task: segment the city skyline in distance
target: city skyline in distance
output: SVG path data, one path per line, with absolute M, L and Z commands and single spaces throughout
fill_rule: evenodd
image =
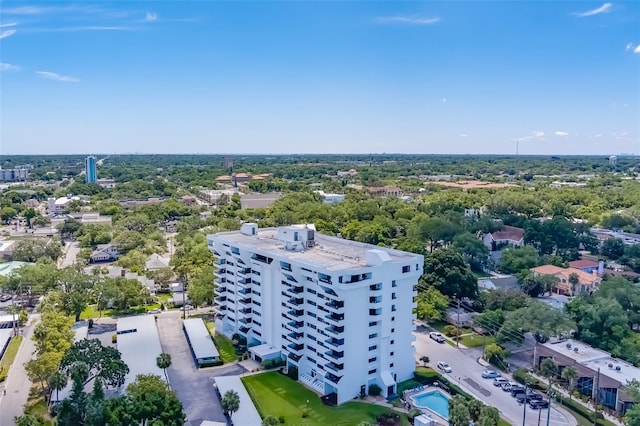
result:
M 258 154 L 353 153 L 516 154 L 575 154 L 598 155 L 626 153 L 640 154 L 640 2 L 440 2 L 420 3 L 284 2 L 254 3 L 182 2 L 64 3 L 4 1 L 0 23 L 0 112 L 0 154 L 88 154 L 101 151 L 121 153 L 215 153 Z

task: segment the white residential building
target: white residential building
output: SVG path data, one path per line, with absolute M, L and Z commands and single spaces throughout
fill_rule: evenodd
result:
M 287 366 L 297 366 L 300 381 L 340 404 L 354 398 L 374 384 L 380 387 L 384 396 L 396 393 L 396 384 L 413 376 L 415 364 L 412 334 L 416 291 L 414 287 L 423 270 L 423 256 L 323 235 L 316 232 L 313 225 L 299 225 L 276 228 L 258 229 L 257 224 L 247 223 L 238 231 L 207 235 L 208 246 L 215 256 L 215 282 L 216 330 L 230 337 L 236 333 L 246 337 L 252 357 L 257 360 L 279 357 L 287 360 Z

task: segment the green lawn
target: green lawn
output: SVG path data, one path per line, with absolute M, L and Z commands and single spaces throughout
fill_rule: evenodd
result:
M 271 372 L 244 377 L 242 380 L 256 407 L 261 416 L 271 415 L 277 418 L 284 415 L 285 425 L 303 425 L 307 426 L 316 425 L 322 426 L 331 425 L 357 425 L 362 421 L 375 422 L 376 416 L 390 410 L 384 407 L 357 401 L 352 401 L 345 403 L 338 407 L 330 407 L 323 404 L 318 395 L 296 382 L 276 372 Z M 401 415 L 403 425 L 409 425 L 406 415 Z M 308 416 L 303 419 L 303 415 L 307 410 L 307 400 L 308 402 Z
M 428 324 L 443 334 L 445 334 L 444 330 L 445 326 L 452 325 L 448 323 L 441 321 L 432 321 L 428 323 Z M 460 330 L 461 334 L 467 334 L 472 332 L 473 331 L 469 328 L 461 327 Z
M 143 306 L 135 306 L 131 307 L 129 311 L 119 311 L 111 309 L 106 309 L 101 312 L 102 317 L 116 316 L 121 315 L 134 315 L 144 313 L 150 310 L 160 308 L 160 303 L 150 304 Z M 80 319 L 84 320 L 92 318 L 100 318 L 100 313 L 97 309 L 97 305 L 89 305 L 81 314 Z
M 12 338 L 0 362 L 1 369 L 0 376 L 0 381 L 3 381 L 6 377 L 8 373 L 9 369 L 13 362 L 23 339 L 22 335 Z
M 495 336 L 483 336 L 476 334 L 473 335 L 465 335 L 460 338 L 459 343 L 469 348 L 482 346 L 484 340 L 484 344 L 487 345 L 491 344 L 495 342 Z
M 235 361 L 239 359 L 235 352 L 235 349 L 231 341 L 224 336 L 220 334 L 214 334 L 213 339 L 218 350 L 221 358 L 224 363 L 229 363 Z

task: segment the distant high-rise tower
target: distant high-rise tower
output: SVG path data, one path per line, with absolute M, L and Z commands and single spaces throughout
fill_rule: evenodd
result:
M 613 155 L 609 157 L 609 165 L 612 166 L 616 166 L 617 164 L 617 156 Z
M 95 183 L 97 180 L 97 169 L 96 160 L 95 156 L 88 156 L 85 160 L 85 183 Z

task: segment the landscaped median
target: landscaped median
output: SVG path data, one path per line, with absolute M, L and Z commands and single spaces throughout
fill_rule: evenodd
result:
M 269 415 L 281 420 L 286 424 L 316 426 L 337 425 L 352 426 L 364 422 L 375 423 L 378 415 L 386 413 L 396 414 L 396 412 L 384 407 L 354 400 L 335 407 L 325 406 L 318 395 L 297 382 L 277 372 L 269 372 L 245 377 L 241 379 L 262 418 Z M 399 414 L 402 425 L 409 425 L 406 414 Z
M 3 356 L 0 362 L 0 382 L 4 381 L 8 374 L 10 368 L 16 356 L 21 343 L 23 339 L 22 335 L 11 338 L 11 339 Z

